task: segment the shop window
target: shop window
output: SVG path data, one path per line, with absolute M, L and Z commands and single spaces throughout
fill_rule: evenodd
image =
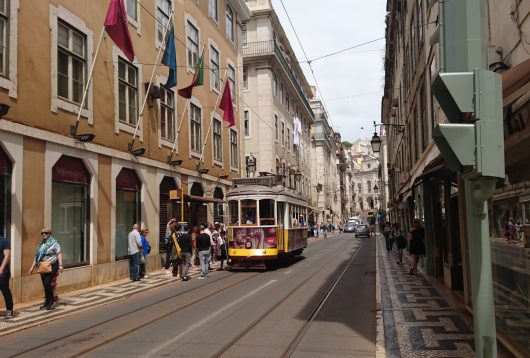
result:
M 224 223 L 224 207 L 223 203 L 216 203 L 218 202 L 214 203 L 214 222 L 217 222 Z M 223 191 L 220 187 L 216 187 L 214 191 L 213 198 L 222 200 L 224 199 L 224 195 Z
M 128 233 L 131 231 L 134 224 L 139 222 L 140 218 L 140 199 L 141 183 L 135 171 L 124 167 L 120 172 L 116 179 L 116 208 L 115 214 L 116 218 L 115 239 L 115 260 L 127 258 L 128 254 L 127 248 L 128 244 L 127 241 Z
M 81 159 L 67 156 L 62 156 L 52 168 L 52 229 L 55 237 L 61 245 L 64 266 L 72 265 L 89 264 L 89 253 L 89 193 L 90 175 Z

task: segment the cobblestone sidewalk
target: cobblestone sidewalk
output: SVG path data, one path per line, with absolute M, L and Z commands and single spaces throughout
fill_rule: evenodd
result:
M 386 252 L 383 236 L 377 236 L 378 244 L 378 261 L 380 277 L 382 310 L 383 317 L 386 357 L 474 357 L 474 338 L 471 330 L 457 312 L 455 312 L 421 272 L 417 275 L 409 275 L 410 263 L 405 251 L 403 265 L 397 265 L 394 254 Z
M 83 290 L 70 292 L 61 295 L 54 310 L 50 311 L 38 309 L 42 305 L 42 301 L 36 301 L 33 303 L 23 305 L 19 310 L 15 304 L 15 317 L 10 319 L 0 319 L 0 336 L 41 324 L 59 317 L 84 309 L 111 302 L 139 292 L 149 290 L 170 283 L 179 281 L 178 278 L 166 275 L 164 271 L 159 270 L 153 273 L 149 273 L 149 277 L 138 282 L 133 282 L 128 279 L 119 280 L 108 284 Z M 190 267 L 189 275 L 193 277 L 199 274 L 199 268 L 194 267 Z M 213 263 L 211 267 L 216 270 L 217 264 Z

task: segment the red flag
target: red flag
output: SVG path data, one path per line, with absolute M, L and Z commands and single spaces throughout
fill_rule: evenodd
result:
M 115 43 L 122 51 L 131 63 L 134 59 L 134 51 L 128 28 L 128 23 L 127 16 L 123 0 L 111 0 L 105 20 L 104 25 L 107 33 Z
M 223 120 L 227 122 L 229 127 L 234 126 L 235 122 L 234 112 L 232 98 L 230 88 L 229 81 L 225 81 L 225 86 L 221 100 L 219 106 L 224 112 L 223 116 Z
M 198 86 L 203 85 L 204 79 L 203 53 L 201 55 L 197 61 L 196 67 L 193 79 L 191 84 L 188 86 L 184 88 L 178 90 L 178 94 L 183 97 L 189 99 L 192 97 L 192 92 L 194 87 Z

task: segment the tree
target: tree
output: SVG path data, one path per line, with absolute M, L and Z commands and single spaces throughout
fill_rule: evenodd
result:
M 348 141 L 344 141 L 343 140 L 342 145 L 345 149 L 350 149 L 352 147 L 352 143 Z

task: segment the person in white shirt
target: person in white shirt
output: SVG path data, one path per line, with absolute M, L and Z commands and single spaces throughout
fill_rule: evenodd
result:
M 132 231 L 128 235 L 128 249 L 130 269 L 130 279 L 133 281 L 140 281 L 139 274 L 140 253 L 142 249 L 141 237 L 140 235 L 139 228 L 138 224 L 134 224 Z

